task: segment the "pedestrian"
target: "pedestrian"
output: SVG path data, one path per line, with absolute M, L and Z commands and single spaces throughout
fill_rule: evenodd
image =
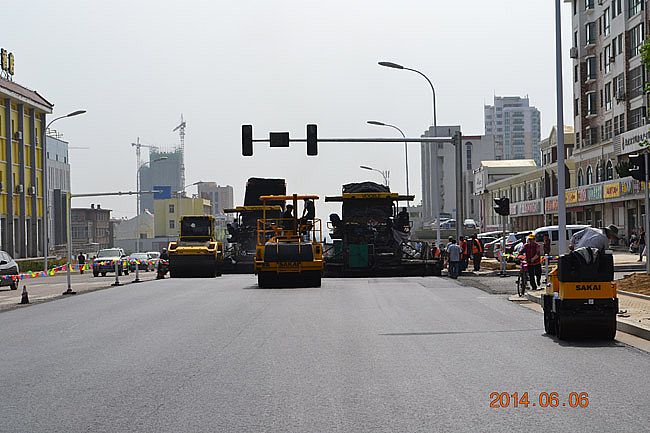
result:
M 584 229 L 574 234 L 571 239 L 569 249 L 572 250 L 585 247 L 590 248 L 595 248 L 599 250 L 606 250 L 609 246 L 609 240 L 618 240 L 618 228 L 612 224 L 606 227 L 598 229 L 590 227 Z
M 527 243 L 523 246 L 522 251 L 525 257 L 528 267 L 528 275 L 532 290 L 537 290 L 537 287 L 541 285 L 541 250 L 540 245 L 536 242 L 534 234 L 528 235 Z
M 460 269 L 461 256 L 462 252 L 460 246 L 456 242 L 456 240 L 450 237 L 449 239 L 449 243 L 447 246 L 448 270 L 450 278 L 457 279 L 459 275 Z
M 473 267 L 475 272 L 480 271 L 480 266 L 484 250 L 483 251 L 483 246 L 480 240 L 478 239 L 476 233 L 471 236 L 470 246 L 468 247 L 471 251 L 473 263 Z
M 80 252 L 77 258 L 78 259 L 79 271 L 79 272 L 82 276 L 84 272 L 85 260 L 85 255 L 81 252 Z
M 459 245 L 461 249 L 461 258 L 460 271 L 462 274 L 462 272 L 467 270 L 469 258 L 468 243 L 465 237 L 460 235 L 459 240 Z
M 638 247 L 639 257 L 638 262 L 642 262 L 645 248 L 646 244 L 645 237 L 645 232 L 644 228 L 641 228 L 638 243 Z
M 543 236 L 543 252 L 545 256 L 549 256 L 551 252 L 551 241 L 549 236 L 546 232 Z

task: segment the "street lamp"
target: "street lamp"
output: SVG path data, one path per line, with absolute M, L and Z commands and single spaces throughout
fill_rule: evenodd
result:
M 440 244 L 440 211 L 439 196 L 440 194 L 439 185 L 438 152 L 439 144 L 436 143 L 434 147 L 435 151 L 434 176 L 435 174 L 433 200 L 434 208 L 436 231 L 437 244 Z M 433 116 L 434 136 L 437 136 L 437 123 L 436 100 L 436 94 L 435 89 L 430 79 L 426 75 L 419 71 L 414 69 L 405 67 L 401 65 L 391 62 L 382 61 L 378 63 L 380 66 L 414 72 L 422 76 L 429 84 L 431 88 L 433 97 Z
M 406 180 L 406 195 L 408 196 L 410 195 L 409 180 L 409 176 L 408 153 L 408 146 L 406 140 L 404 144 L 405 154 L 405 158 Z M 402 130 L 398 127 L 394 125 L 384 123 L 377 121 L 371 120 L 366 123 L 377 126 L 383 126 L 392 128 L 400 132 L 404 139 L 406 137 Z
M 136 245 L 136 253 L 140 253 L 140 235 L 141 231 L 140 198 L 140 180 L 140 171 L 146 166 L 161 161 L 169 159 L 167 156 L 162 156 L 151 161 L 143 163 L 137 170 L 136 189 L 138 193 L 136 196 L 137 198 L 136 224 L 137 228 Z M 142 280 L 139 279 L 139 266 L 136 262 L 136 274 L 134 282 L 138 283 Z
M 45 137 L 42 144 L 44 161 L 43 167 L 43 208 L 44 212 L 43 223 L 43 241 L 44 249 L 43 247 L 44 259 L 44 270 L 47 274 L 48 268 L 49 236 L 49 210 L 48 208 L 49 194 L 47 178 L 48 178 L 47 153 L 47 132 L 52 124 L 60 119 L 77 116 L 86 113 L 86 110 L 76 110 L 65 115 L 55 118 L 48 123 L 45 128 Z
M 390 171 L 388 170 L 384 171 L 380 170 L 367 166 L 361 165 L 360 168 L 363 169 L 377 172 L 381 174 L 383 176 L 384 180 L 386 186 L 389 186 L 389 181 Z

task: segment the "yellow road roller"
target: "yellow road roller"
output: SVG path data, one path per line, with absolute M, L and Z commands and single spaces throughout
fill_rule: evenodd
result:
M 275 195 L 261 196 L 264 208 L 261 219 L 257 221 L 257 242 L 254 266 L 259 288 L 310 287 L 320 287 L 324 264 L 323 259 L 322 232 L 320 219 L 315 218 L 315 210 L 314 203 L 319 197 L 315 195 L 295 195 Z M 284 207 L 282 218 L 275 218 L 271 212 L 267 212 L 267 202 L 283 202 L 290 201 Z M 301 214 L 298 213 L 300 201 L 304 202 L 306 211 Z
M 221 276 L 221 265 L 224 257 L 223 244 L 215 239 L 215 221 L 213 216 L 182 216 L 180 223 L 180 233 L 179 240 L 170 242 L 168 248 L 170 277 L 175 278 L 208 277 Z
M 594 338 L 606 340 L 614 340 L 616 333 L 616 318 L 618 311 L 617 285 L 613 282 L 614 273 L 613 256 L 605 252 L 587 248 L 582 248 L 559 258 L 558 266 L 550 272 L 551 284 L 547 285 L 546 293 L 542 295 L 545 332 L 550 335 L 555 335 L 560 339 Z

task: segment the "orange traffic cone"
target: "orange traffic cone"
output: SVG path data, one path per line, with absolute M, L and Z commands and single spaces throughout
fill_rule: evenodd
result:
M 23 286 L 23 291 L 22 291 L 20 304 L 29 304 L 30 302 L 28 297 L 28 293 L 26 287 L 27 286 Z

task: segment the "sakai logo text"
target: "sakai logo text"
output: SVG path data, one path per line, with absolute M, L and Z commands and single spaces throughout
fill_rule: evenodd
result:
M 579 291 L 597 291 L 601 290 L 601 285 L 599 284 L 588 284 L 584 285 L 576 285 L 576 290 Z

